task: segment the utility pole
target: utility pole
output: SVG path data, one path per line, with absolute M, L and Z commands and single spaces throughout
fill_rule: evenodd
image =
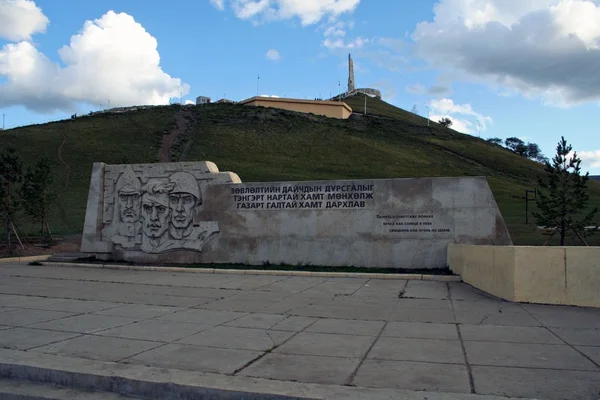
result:
M 338 101 L 342 102 L 341 101 L 341 83 L 342 82 L 338 81 Z
M 430 124 L 430 107 L 429 105 L 425 105 L 425 108 L 426 106 L 428 112 L 427 113 L 427 125 L 429 128 Z
M 257 75 L 257 98 L 259 95 L 259 87 L 260 77 L 261 76 Z

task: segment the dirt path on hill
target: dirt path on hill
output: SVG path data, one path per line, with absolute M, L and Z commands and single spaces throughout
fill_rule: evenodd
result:
M 178 161 L 172 159 L 172 149 L 179 136 L 185 134 L 189 129 L 194 118 L 193 112 L 185 107 L 179 110 L 175 116 L 175 127 L 166 134 L 163 135 L 161 146 L 159 150 L 159 162 L 169 162 Z

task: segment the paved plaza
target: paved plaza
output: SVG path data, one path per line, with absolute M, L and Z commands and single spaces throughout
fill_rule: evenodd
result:
M 71 364 L 97 362 L 107 365 L 140 366 L 207 374 L 220 379 L 253 379 L 285 382 L 367 390 L 362 398 L 377 398 L 366 394 L 371 389 L 418 391 L 459 394 L 445 399 L 472 398 L 466 394 L 545 399 L 594 400 L 600 399 L 600 310 L 555 306 L 515 304 L 496 299 L 461 283 L 436 281 L 225 274 L 118 270 L 74 267 L 30 266 L 24 263 L 0 263 L 0 351 L 5 357 L 41 362 L 57 355 L 71 359 Z

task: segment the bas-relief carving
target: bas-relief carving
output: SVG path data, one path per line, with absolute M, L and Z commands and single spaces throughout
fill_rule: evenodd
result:
M 138 176 L 130 165 L 126 165 L 114 183 L 107 178 L 105 190 L 105 211 L 112 211 L 112 218 L 106 218 L 102 235 L 103 239 L 128 250 L 137 250 L 147 253 L 159 253 L 183 249 L 201 251 L 206 243 L 215 238 L 219 232 L 219 224 L 215 221 L 197 221 L 197 216 L 203 202 L 202 190 L 195 176 L 188 172 L 174 171 L 163 177 L 144 177 Z

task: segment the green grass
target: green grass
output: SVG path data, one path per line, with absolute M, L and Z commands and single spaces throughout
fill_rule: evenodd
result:
M 91 167 L 94 161 L 109 163 L 130 163 L 157 162 L 162 135 L 174 126 L 177 113 L 183 112 L 188 119 L 188 131 L 177 140 L 172 151 L 176 161 L 214 161 L 221 171 L 235 171 L 244 182 L 287 181 L 458 176 L 486 176 L 515 244 L 542 244 L 547 238 L 534 228 L 533 218 L 525 225 L 525 190 L 535 188 L 537 176 L 543 172 L 542 166 L 478 138 L 456 132 L 433 123 L 428 128 L 426 119 L 373 98 L 368 98 L 367 115 L 340 120 L 279 110 L 230 104 L 213 104 L 193 107 L 165 106 L 123 114 L 102 115 L 8 130 L 0 133 L 0 149 L 9 143 L 15 145 L 25 163 L 31 165 L 42 154 L 47 154 L 55 163 L 56 190 L 64 191 L 66 168 L 59 161 L 56 154 L 64 132 L 68 138 L 63 150 L 63 158 L 72 168 L 71 178 L 49 222 L 53 231 L 60 234 L 81 232 L 84 218 Z M 600 182 L 589 182 L 591 205 L 600 205 Z M 362 112 L 365 98 L 360 95 L 345 100 L 357 112 Z M 590 244 L 600 245 L 600 234 L 590 240 Z M 26 232 L 30 224 L 23 222 L 21 226 Z

